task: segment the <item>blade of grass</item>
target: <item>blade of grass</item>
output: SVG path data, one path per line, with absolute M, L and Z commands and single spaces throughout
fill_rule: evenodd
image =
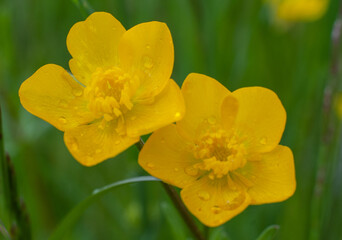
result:
M 205 240 L 205 238 L 202 234 L 200 230 L 198 228 L 195 222 L 189 212 L 180 198 L 174 187 L 166 183 L 162 182 L 162 185 L 172 201 L 174 205 L 178 210 L 184 221 L 187 225 L 189 229 L 196 238 L 196 239 L 201 240 Z M 135 144 L 140 152 L 144 145 L 144 141 L 140 138 L 139 142 Z
M 259 235 L 259 237 L 255 240 L 271 240 L 275 239 L 275 237 L 280 227 L 277 225 L 272 225 L 268 227 Z
M 81 202 L 68 213 L 67 215 L 57 227 L 51 235 L 49 240 L 61 240 L 66 234 L 74 225 L 84 211 L 92 204 L 98 200 L 102 196 L 106 194 L 117 187 L 129 184 L 142 182 L 153 181 L 160 181 L 159 179 L 149 176 L 140 176 L 142 177 L 137 177 L 124 180 L 112 183 L 101 188 L 95 189 L 92 194 Z

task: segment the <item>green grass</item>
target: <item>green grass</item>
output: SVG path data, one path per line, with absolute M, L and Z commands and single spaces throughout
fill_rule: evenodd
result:
M 267 227 L 274 224 L 281 225 L 276 238 L 280 240 L 297 239 L 339 239 L 342 235 L 342 187 L 341 120 L 336 118 L 334 110 L 323 106 L 326 87 L 333 83 L 332 99 L 341 88 L 339 75 L 333 75 L 330 70 L 332 57 L 331 32 L 338 13 L 339 0 L 332 0 L 325 16 L 316 22 L 295 24 L 285 29 L 275 25 L 263 1 L 239 0 L 101 0 L 89 0 L 90 6 L 96 11 L 106 11 L 112 13 L 127 29 L 141 22 L 156 20 L 166 22 L 172 33 L 175 49 L 175 64 L 172 77 L 180 86 L 188 73 L 197 72 L 214 77 L 231 90 L 247 86 L 264 86 L 276 92 L 284 104 L 288 118 L 285 132 L 281 143 L 291 147 L 295 156 L 297 187 L 295 195 L 285 202 L 251 207 L 213 232 L 218 236 L 225 235 L 232 239 L 255 239 Z M 91 194 L 92 190 L 119 180 L 147 174 L 137 165 L 138 151 L 133 147 L 116 157 L 91 168 L 83 167 L 70 156 L 63 142 L 63 134 L 45 122 L 33 116 L 21 107 L 18 96 L 19 85 L 41 66 L 48 63 L 55 63 L 66 68 L 70 58 L 65 42 L 69 30 L 73 24 L 85 18 L 87 11 L 79 8 L 72 0 L 47 1 L 41 0 L 1 0 L 0 5 L 0 101 L 3 119 L 5 149 L 11 157 L 15 170 L 19 194 L 25 202 L 31 223 L 33 239 L 46 239 L 56 226 L 72 207 Z M 66 239 L 166 239 L 191 238 L 191 235 L 181 221 L 163 189 L 157 184 L 139 183 L 139 185 L 125 186 L 109 194 L 88 209 Z M 10 224 L 5 215 L 3 189 L 0 188 L 0 218 L 8 229 Z M 175 226 L 183 230 L 177 233 Z M 0 174 L 0 184 L 4 180 Z

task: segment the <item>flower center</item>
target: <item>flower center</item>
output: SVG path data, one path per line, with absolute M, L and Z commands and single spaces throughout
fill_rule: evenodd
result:
M 201 162 L 194 165 L 193 168 L 204 171 L 209 173 L 209 178 L 213 179 L 217 178 L 221 178 L 226 175 L 230 172 L 242 167 L 246 164 L 246 150 L 244 144 L 239 140 L 238 136 L 234 133 L 227 134 L 225 131 L 220 129 L 216 131 L 206 133 L 197 141 L 193 150 L 195 158 L 202 160 Z
M 132 78 L 129 74 L 117 67 L 113 67 L 106 70 L 99 68 L 93 73 L 91 83 L 86 87 L 84 92 L 85 96 L 89 100 L 88 107 L 90 111 L 94 114 L 96 118 L 101 119 L 102 117 L 104 123 L 114 120 L 118 120 L 118 125 L 122 125 L 124 122 L 123 114 L 132 109 L 133 105 L 132 101 L 132 97 L 138 85 L 138 82 L 136 78 Z

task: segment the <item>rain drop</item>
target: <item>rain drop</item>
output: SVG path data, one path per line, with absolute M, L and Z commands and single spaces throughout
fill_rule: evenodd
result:
M 216 206 L 215 206 L 211 208 L 211 210 L 214 214 L 218 214 L 223 211 L 222 210 L 220 207 Z
M 67 122 L 66 118 L 65 117 L 61 117 L 58 119 L 61 124 L 66 124 Z
M 185 169 L 185 173 L 190 176 L 197 176 L 198 172 L 198 169 L 195 168 L 191 166 L 186 168 Z
M 153 163 L 147 163 L 147 167 L 153 169 L 155 166 Z
M 212 117 L 208 118 L 208 123 L 213 125 L 214 124 L 216 123 L 216 118 L 215 117 Z
M 266 137 L 264 137 L 260 139 L 260 144 L 264 145 L 268 142 L 267 141 Z
M 147 56 L 146 55 L 143 59 L 144 65 L 145 68 L 150 69 L 153 67 L 153 62 L 151 58 Z
M 83 92 L 83 90 L 79 88 L 75 88 L 75 90 L 74 88 L 72 92 L 74 96 L 78 97 L 82 96 Z
M 63 108 L 68 107 L 68 105 L 66 101 L 62 100 L 59 102 L 59 106 L 61 107 L 65 107 Z
M 200 191 L 199 193 L 198 191 L 198 197 L 203 200 L 206 201 L 208 201 L 210 198 L 210 194 L 208 192 L 204 191 Z

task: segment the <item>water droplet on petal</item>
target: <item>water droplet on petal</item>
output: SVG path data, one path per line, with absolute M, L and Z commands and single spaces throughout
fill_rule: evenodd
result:
M 144 56 L 143 59 L 143 63 L 145 68 L 150 69 L 153 67 L 153 62 L 151 58 L 147 56 Z
M 153 163 L 147 163 L 147 167 L 153 169 L 155 166 Z
M 208 201 L 210 198 L 210 194 L 208 192 L 204 191 L 199 191 L 198 193 L 198 197 L 203 200 L 206 201 Z
M 190 166 L 185 168 L 185 173 L 190 176 L 197 176 L 198 174 L 198 169 L 193 167 L 194 166 Z
M 268 138 L 264 137 L 260 139 L 260 144 L 265 145 L 267 143 L 267 139 Z
M 66 118 L 65 117 L 61 117 L 58 119 L 61 124 L 66 124 L 67 122 Z
M 216 123 L 216 118 L 215 117 L 212 117 L 208 118 L 208 123 L 213 125 L 214 124 Z
M 174 168 L 174 171 L 177 172 L 179 171 L 179 168 Z
M 219 206 L 215 206 L 211 208 L 211 210 L 214 214 L 218 214 L 222 212 L 222 210 Z
M 113 143 L 116 145 L 117 145 L 121 143 L 121 142 L 122 141 L 118 140 Z
M 66 101 L 62 100 L 59 102 L 59 106 L 64 108 L 68 107 L 68 103 Z
M 97 149 L 95 152 L 98 154 L 102 152 L 102 149 Z
M 146 49 L 150 49 L 151 47 L 148 43 L 146 46 Z
M 83 90 L 79 88 L 75 88 L 75 90 L 74 88 L 72 92 L 74 96 L 78 97 L 82 95 L 83 94 Z
M 73 151 L 78 151 L 79 147 L 76 139 L 74 138 L 72 138 L 68 141 L 70 141 L 70 149 Z
M 180 112 L 176 112 L 175 115 L 176 120 L 179 120 L 180 116 L 181 118 L 181 113 Z

